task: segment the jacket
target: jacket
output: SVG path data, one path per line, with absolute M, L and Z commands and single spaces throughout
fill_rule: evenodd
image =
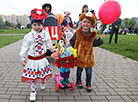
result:
M 69 26 L 73 28 L 73 25 L 71 17 L 69 17 L 70 21 L 67 21 L 66 18 L 65 16 L 64 19 L 61 25 L 65 27 L 67 26 L 67 24 L 71 25 Z
M 43 26 L 58 26 L 58 22 L 56 17 L 53 13 L 49 12 L 51 13 L 48 13 L 48 16 L 45 20 L 43 24 Z

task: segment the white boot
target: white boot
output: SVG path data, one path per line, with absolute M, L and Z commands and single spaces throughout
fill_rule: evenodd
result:
M 43 91 L 45 88 L 45 82 L 44 84 L 40 83 L 40 87 Z
M 30 101 L 35 101 L 36 99 L 36 91 L 32 92 L 30 94 Z

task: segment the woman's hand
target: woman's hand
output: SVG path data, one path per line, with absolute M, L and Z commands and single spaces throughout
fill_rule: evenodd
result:
M 101 40 L 104 39 L 105 35 L 104 33 L 102 34 L 101 34 L 100 38 Z

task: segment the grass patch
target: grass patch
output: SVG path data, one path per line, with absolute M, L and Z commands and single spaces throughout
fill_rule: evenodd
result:
M 119 44 L 115 45 L 115 41 L 114 39 L 115 39 L 114 35 L 112 39 L 112 43 L 110 45 L 108 44 L 110 35 L 106 35 L 104 39 L 104 44 L 100 46 L 100 47 L 116 53 L 120 54 L 135 60 L 138 61 L 138 35 L 119 35 L 118 38 L 118 43 Z
M 0 29 L 0 34 L 26 34 L 32 30 L 30 29 Z
M 0 48 L 10 44 L 17 41 L 21 39 L 23 39 L 24 35 L 0 35 Z

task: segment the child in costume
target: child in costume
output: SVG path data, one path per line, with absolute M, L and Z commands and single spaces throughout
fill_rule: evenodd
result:
M 83 69 L 84 68 L 85 68 L 86 74 L 86 85 L 87 91 L 91 91 L 92 90 L 91 86 L 92 72 L 92 68 L 95 64 L 93 50 L 93 46 L 98 46 L 102 44 L 103 44 L 102 38 L 103 40 L 104 36 L 105 35 L 101 35 L 99 39 L 96 39 L 97 32 L 93 31 L 90 30 L 92 25 L 94 25 L 96 21 L 95 20 L 95 16 L 93 16 L 91 12 L 84 12 L 86 13 L 82 13 L 79 18 L 81 27 L 76 30 L 76 32 L 73 36 L 70 41 L 71 46 L 75 48 L 76 50 L 77 48 L 77 60 L 76 65 L 77 65 L 76 82 L 76 86 L 80 88 L 84 87 L 83 86 L 82 83 L 81 76 Z
M 68 11 L 64 12 L 65 16 L 64 15 L 64 19 L 61 25 L 63 27 L 69 27 L 73 28 L 73 25 L 71 17 L 68 15 L 72 14 Z
M 31 16 L 30 20 L 31 20 L 32 31 L 25 35 L 23 41 L 23 42 L 20 53 L 21 58 L 22 62 L 22 64 L 24 67 L 22 74 L 22 82 L 29 82 L 31 87 L 30 100 L 32 101 L 36 100 L 36 82 L 40 82 L 41 83 L 40 85 L 41 89 L 44 89 L 45 87 L 45 81 L 52 77 L 52 74 L 50 69 L 50 65 L 48 61 L 45 56 L 47 49 L 51 49 L 49 50 L 53 51 L 53 48 L 51 39 L 48 33 L 44 29 L 43 31 L 42 23 L 43 25 L 43 20 L 47 17 L 47 13 L 42 9 L 33 9 L 31 12 Z
M 61 40 L 53 47 L 58 49 L 56 49 L 56 53 L 55 51 L 51 56 L 55 59 L 56 59 L 55 63 L 53 64 L 56 64 L 59 69 L 60 74 L 63 79 L 59 80 L 61 81 L 59 82 L 63 84 L 59 87 L 64 88 L 65 86 L 67 87 L 71 87 L 71 84 L 69 80 L 70 70 L 70 68 L 74 68 L 74 67 L 76 63 L 76 59 L 75 59 L 77 56 L 77 50 L 73 49 L 75 48 L 69 47 L 65 48 L 64 45 L 64 44 L 63 40 Z

